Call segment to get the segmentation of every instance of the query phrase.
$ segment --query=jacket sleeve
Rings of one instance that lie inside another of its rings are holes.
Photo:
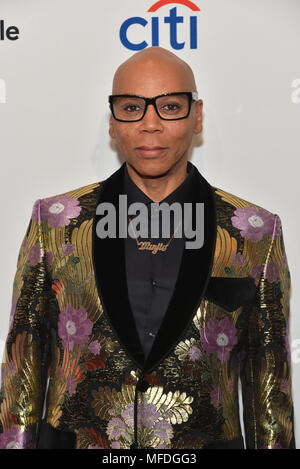
[[[47,316],[47,299],[49,295],[50,284],[48,280],[44,242],[40,213],[41,209],[41,201],[39,198],[34,204],[30,221],[27,230],[20,248],[17,263],[17,268],[14,279],[11,305],[10,322],[3,354],[1,368],[0,409],[0,449],[23,449],[36,448],[43,408],[45,388],[47,378],[46,369],[47,360],[49,359],[48,340],[49,334]]]
[[[290,274],[286,256],[280,217],[275,214],[274,219],[273,233],[268,244],[267,253],[258,285],[255,300],[249,312],[246,350],[241,375],[241,379],[243,403],[243,416],[247,449],[295,449],[294,426],[294,413],[292,397],[291,370],[291,357],[289,343],[289,318]]]

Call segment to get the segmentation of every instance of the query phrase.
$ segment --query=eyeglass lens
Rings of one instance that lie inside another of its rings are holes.
[[[156,99],[156,104],[160,117],[167,119],[174,119],[184,117],[188,114],[189,106],[189,96],[184,94],[180,95],[163,96]],[[143,98],[129,97],[114,97],[113,104],[114,112],[117,119],[126,120],[136,120],[141,118],[144,112],[145,106],[145,101]]]

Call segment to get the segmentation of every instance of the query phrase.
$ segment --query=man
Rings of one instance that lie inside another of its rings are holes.
[[[14,285],[10,323],[2,367],[0,422],[0,448],[97,448],[212,449],[235,448],[274,449],[295,447],[289,340],[289,301],[290,277],[279,216],[239,197],[210,185],[187,158],[193,135],[202,132],[202,100],[197,98],[193,72],[187,64],[170,52],[158,47],[153,47],[137,53],[119,67],[114,76],[109,131],[125,161],[118,170],[105,180],[35,202],[30,222],[20,250]],[[193,207],[190,215],[184,210],[178,225],[175,215],[170,218],[170,235],[136,234],[139,226],[161,219],[152,207],[160,208],[163,202],[167,206],[175,203],[177,208]],[[124,221],[119,195],[152,210],[140,217],[138,225],[129,209]],[[188,244],[188,229],[196,225],[196,229],[203,229],[204,243]],[[238,377],[242,383],[243,419],[246,440],[244,445],[239,417]],[[133,230],[133,236],[119,236],[120,229],[125,227]],[[117,216],[104,219],[112,206]],[[186,229],[181,237],[174,233],[180,226]],[[104,222],[111,232],[103,237]],[[201,224],[196,216],[202,213]]]

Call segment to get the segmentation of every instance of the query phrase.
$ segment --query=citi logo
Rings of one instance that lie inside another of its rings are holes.
[[[133,42],[128,38],[129,34],[140,34],[140,27],[145,28],[145,32],[150,28],[151,36],[151,46],[160,46],[160,40],[159,36],[160,30],[163,26],[160,22],[160,18],[157,16],[152,16],[149,21],[142,17],[137,16],[126,19],[121,26],[120,31],[120,39],[122,44],[128,49],[138,51],[150,46],[146,39],[141,42]],[[173,49],[178,50],[182,49],[187,46],[185,41],[179,43],[178,36],[178,25],[182,24],[186,21],[189,22],[189,41],[188,46],[191,49],[197,49],[197,15],[192,15],[185,17],[177,14],[177,6],[169,9],[169,15],[163,18],[163,23],[169,27],[170,41],[170,45]],[[148,9],[146,13],[155,13],[161,8],[169,4],[178,4],[186,7],[193,12],[199,12],[200,8],[194,3],[189,0],[159,0]]]

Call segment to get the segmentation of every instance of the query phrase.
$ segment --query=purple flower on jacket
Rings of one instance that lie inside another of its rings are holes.
[[[122,419],[118,417],[114,417],[108,422],[106,431],[110,439],[117,438],[118,438],[124,435],[126,431],[126,425]]]
[[[264,234],[271,235],[273,234],[274,220],[274,215],[270,212],[262,208],[258,208],[247,206],[243,209],[239,208],[234,211],[235,216],[231,217],[232,225],[240,230],[241,236],[254,242],[256,242],[260,240]],[[277,223],[276,229],[275,236],[279,235],[281,231],[280,223]]]
[[[46,264],[48,271],[51,266],[53,261],[53,252],[47,251],[46,254],[45,259],[46,257]]]
[[[266,279],[270,282],[274,282],[278,279],[279,275],[279,269],[277,264],[272,262],[270,262],[266,264],[266,274],[265,272]]]
[[[120,442],[116,441],[113,441],[111,444],[111,448],[114,449],[120,449]]]
[[[173,428],[171,424],[168,421],[164,420],[160,420],[155,424],[153,428],[154,434],[157,437],[161,438],[165,440],[169,440],[172,439],[173,435]]]
[[[143,402],[139,405],[138,421],[138,425],[142,425],[146,427],[152,427],[155,421],[158,419],[159,415],[158,411],[156,409],[156,405],[151,403]]]
[[[282,380],[280,387],[280,391],[286,394],[288,394],[289,390],[289,383],[287,379],[283,379],[285,380]]]
[[[189,349],[188,353],[190,360],[194,361],[199,359],[202,354],[199,348],[195,346],[193,346]]]
[[[121,411],[121,415],[127,425],[133,428],[134,424],[134,404],[132,403],[128,403],[130,404],[127,404],[125,409]]]
[[[241,266],[245,265],[246,261],[246,258],[239,252],[237,253],[232,255],[232,261],[235,265],[240,266]]]
[[[43,252],[39,245],[34,245],[36,246],[32,246],[29,252],[28,257],[29,264],[32,266],[34,266],[40,262],[42,258],[43,254]]]
[[[75,393],[77,384],[73,376],[69,376],[67,382],[67,388],[70,395],[74,394]]]
[[[219,386],[216,386],[210,393],[210,398],[211,402],[216,409],[220,404],[222,399],[221,390]]]
[[[263,267],[261,266],[253,265],[251,271],[251,275],[254,279],[255,280],[255,284],[258,285],[261,275],[263,271]]]
[[[10,314],[9,331],[7,332],[10,332],[13,326],[14,317],[16,309],[16,304],[12,303],[12,305],[10,313]]]
[[[58,333],[64,347],[68,348],[68,350],[72,350],[74,343],[85,345],[88,341],[89,335],[92,331],[93,323],[87,316],[87,312],[83,307],[77,310],[73,308],[69,303],[65,310],[60,311],[58,326]]]
[[[34,443],[32,434],[31,430],[24,430],[22,433],[20,429],[17,425],[13,425],[9,430],[5,430],[4,432],[0,434],[0,449],[34,449]]]
[[[8,370],[11,375],[12,375],[17,372],[17,367],[16,363],[12,360],[8,362]]]
[[[96,355],[100,353],[101,347],[100,343],[96,340],[92,341],[89,345],[88,348],[91,352],[92,353]]]
[[[77,217],[81,213],[81,208],[79,205],[79,200],[75,198],[72,198],[67,195],[62,195],[64,196],[51,197],[43,199],[41,204],[36,203],[33,208],[32,219],[36,221],[40,221],[48,220],[49,226],[55,228],[59,226],[66,226],[70,224],[70,219]]]
[[[66,256],[71,254],[74,251],[75,245],[70,243],[71,242],[68,242],[64,244],[61,248],[61,250],[62,254]]]
[[[234,346],[237,342],[237,332],[236,328],[230,321],[227,317],[218,322],[215,318],[210,318],[208,322],[206,327],[200,329],[200,335],[202,343],[204,350],[208,353],[217,353],[219,359],[223,362],[229,359],[229,355]]]

